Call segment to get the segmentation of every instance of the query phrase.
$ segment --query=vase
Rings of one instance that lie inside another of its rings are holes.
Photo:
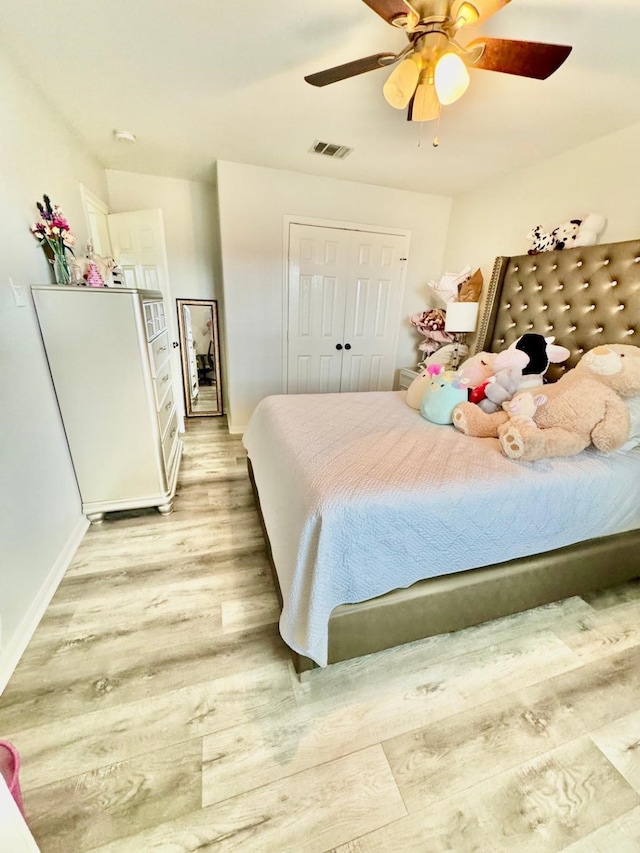
[[[71,283],[71,274],[68,262],[66,257],[55,254],[55,255],[51,262],[53,266],[54,277],[57,284],[66,285]]]

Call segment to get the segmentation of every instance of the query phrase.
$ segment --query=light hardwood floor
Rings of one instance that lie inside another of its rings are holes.
[[[277,632],[278,609],[251,492],[240,438],[227,435],[224,418],[189,420],[175,512],[165,519],[152,510],[111,516],[88,532],[0,702],[0,735],[16,744],[24,761],[21,776],[27,821],[44,853],[130,853],[200,851],[369,853],[373,851],[481,853],[503,852],[631,853],[640,850],[640,584],[634,583],[584,599],[576,598],[450,635],[434,638],[315,672],[299,681]]]

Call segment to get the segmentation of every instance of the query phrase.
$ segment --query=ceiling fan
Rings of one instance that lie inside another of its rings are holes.
[[[399,110],[409,106],[408,119],[414,121],[428,121],[439,117],[441,106],[452,104],[465,93],[470,81],[468,67],[545,80],[560,67],[572,50],[571,46],[485,37],[480,37],[463,46],[456,38],[459,31],[481,24],[508,4],[511,0],[362,0],[388,23],[405,31],[410,44],[398,53],[379,53],[306,76],[304,80],[315,86],[323,86],[373,70],[398,64],[384,84],[383,94],[389,104]]]

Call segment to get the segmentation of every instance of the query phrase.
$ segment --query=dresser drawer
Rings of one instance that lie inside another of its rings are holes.
[[[166,331],[153,340],[150,344],[152,367],[153,374],[157,375],[160,367],[168,359],[169,353],[168,333]]]
[[[159,410],[161,402],[162,402],[171,384],[171,376],[170,365],[167,361],[162,367],[162,368],[154,379],[154,383],[156,398],[156,408]]]
[[[160,301],[148,301],[143,303],[144,314],[147,332],[147,339],[150,340],[157,334],[166,328],[166,320],[164,303]]]
[[[174,408],[174,403],[172,390],[170,387],[158,410],[158,418],[160,430],[160,434],[164,436],[167,425]]]
[[[168,425],[167,430],[162,442],[163,453],[166,467],[168,469],[175,449],[175,445],[178,440],[177,415],[175,409]]]

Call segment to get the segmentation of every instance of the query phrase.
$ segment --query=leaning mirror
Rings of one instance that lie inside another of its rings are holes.
[[[223,415],[221,386],[217,304],[217,300],[199,300],[177,299],[177,308],[185,400],[185,413],[187,417],[214,416]]]

